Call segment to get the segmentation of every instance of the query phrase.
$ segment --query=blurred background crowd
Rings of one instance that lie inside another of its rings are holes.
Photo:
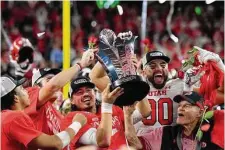
[[[199,2],[193,1],[182,2],[184,1],[175,2],[174,9],[174,14],[172,15],[171,28],[174,35],[178,37],[179,42],[175,43],[170,37],[166,28],[166,20],[170,7],[169,1],[161,4],[157,1],[149,1],[147,9],[146,39],[141,41],[141,20],[142,2],[119,2],[123,9],[123,14],[119,15],[117,8],[100,9],[95,1],[90,2],[72,1],[71,4],[71,63],[77,62],[83,52],[88,46],[88,37],[93,36],[98,37],[100,32],[103,28],[110,28],[117,34],[120,32],[131,31],[139,37],[136,43],[135,53],[140,57],[145,53],[144,46],[147,50],[160,49],[164,51],[173,59],[169,68],[179,68],[181,64],[181,60],[186,56],[187,51],[191,49],[195,45],[217,53],[223,58],[224,56],[224,1],[217,1],[209,5],[203,1]],[[22,36],[28,38],[35,47],[34,61],[38,68],[48,67],[57,68],[61,68],[63,60],[62,41],[62,2],[58,1],[25,1],[21,2],[11,1],[1,1],[1,7],[2,15],[1,20],[2,24],[1,28],[6,32],[11,42],[17,38]],[[6,40],[2,33],[1,44],[1,74],[7,72],[9,60],[10,43]],[[44,36],[38,37],[36,34],[45,32]],[[179,51],[181,55],[176,52]]]

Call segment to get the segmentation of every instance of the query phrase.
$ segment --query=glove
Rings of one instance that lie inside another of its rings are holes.
[[[193,85],[199,81],[200,79],[205,73],[204,71],[200,72],[199,69],[203,66],[200,66],[196,67],[190,68],[185,72],[183,82],[184,80],[184,92],[189,92],[193,91]]]
[[[205,64],[209,61],[211,61],[216,62],[216,63],[219,69],[220,68],[223,72],[225,71],[225,67],[221,59],[218,54],[205,50],[197,46],[195,46],[193,47],[199,51],[198,59],[201,64]]]

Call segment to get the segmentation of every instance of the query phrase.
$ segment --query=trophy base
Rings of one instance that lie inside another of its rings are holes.
[[[141,101],[148,93],[150,89],[149,85],[144,81],[143,80],[141,76],[135,75],[132,75],[124,77],[120,79],[119,79],[112,83],[111,88],[111,90],[115,89],[116,87],[120,87],[124,89],[124,93],[120,96],[118,97],[114,103],[115,105],[122,106],[126,106],[131,105],[136,101]]]

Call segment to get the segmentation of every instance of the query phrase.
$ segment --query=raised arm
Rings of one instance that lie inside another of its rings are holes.
[[[87,120],[85,116],[81,114],[76,114],[73,119],[73,122],[66,130],[54,135],[50,135],[44,134],[44,133],[30,141],[28,145],[29,147],[36,148],[55,148],[59,150],[63,149],[66,145],[67,146],[74,137],[77,134],[81,127],[82,127],[86,124]]]
[[[115,103],[116,98],[122,94],[123,94],[123,89],[119,87],[118,87],[111,92],[110,91],[110,84],[108,84],[104,91],[102,93],[102,98],[103,102],[101,106],[101,121],[99,126],[97,130],[96,137],[97,143],[99,147],[107,147],[109,146],[111,142],[112,130],[112,115],[113,111],[112,109],[114,101]]]
[[[38,106],[40,106],[42,105],[51,98],[53,94],[64,86],[70,81],[71,81],[73,77],[77,75],[81,69],[90,65],[94,60],[94,53],[99,49],[90,49],[84,52],[81,60],[80,63],[76,64],[70,68],[66,70],[61,72],[52,78],[45,86],[40,89],[39,96]]]
[[[138,137],[137,136],[135,129],[133,125],[133,119],[132,115],[135,109],[135,106],[133,105],[129,106],[124,106],[123,108],[124,114],[125,130],[125,134],[128,141],[129,145],[135,148],[136,149],[142,149],[143,147]]]
[[[101,92],[105,89],[108,83],[110,83],[110,80],[101,64],[98,62],[91,71],[89,75],[92,81]],[[136,110],[135,115],[136,113],[135,117],[138,116],[136,117],[143,119],[141,118],[146,118],[150,115],[151,111],[151,108],[147,99],[148,98],[145,98],[139,102],[138,103],[136,106]],[[138,68],[138,61],[136,57],[136,55],[132,55],[131,59],[135,67]]]
[[[142,117],[141,119],[144,118],[146,118],[150,116],[151,112],[151,107],[149,103],[147,98],[144,98],[144,99],[138,102],[136,106],[136,109],[134,113],[135,115],[137,110],[138,112],[136,113],[140,113]]]
[[[110,83],[110,80],[101,64],[98,62],[97,62],[89,74],[89,76],[91,80],[101,92],[105,89],[108,83]]]

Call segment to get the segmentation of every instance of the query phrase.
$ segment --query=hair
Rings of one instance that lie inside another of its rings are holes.
[[[1,98],[1,110],[10,109],[12,109],[10,107],[15,103],[14,99],[16,94],[15,88],[14,90],[10,92],[6,95],[2,97]]]

